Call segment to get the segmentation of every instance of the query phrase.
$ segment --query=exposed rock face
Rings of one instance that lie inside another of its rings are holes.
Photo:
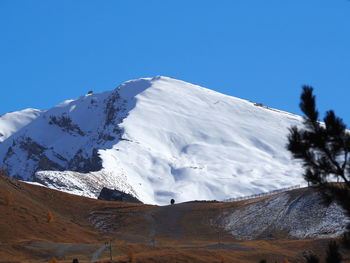
[[[57,117],[55,116],[50,116],[50,119],[49,124],[58,126],[63,130],[61,131],[67,132],[73,135],[77,134],[78,135],[83,136],[85,135],[83,131],[80,129],[78,125],[72,123],[72,121],[70,117],[64,115],[62,116]]]
[[[66,170],[83,173],[98,171],[102,169],[102,160],[99,155],[98,150],[108,147],[118,142],[121,136],[122,130],[118,126],[125,116],[126,113],[125,104],[120,95],[118,89],[102,95],[89,94],[82,97],[75,101],[64,102],[47,112],[43,112],[38,120],[29,124],[30,129],[22,130],[12,138],[4,142],[0,150],[4,151],[2,167],[8,169],[9,175],[20,179],[31,180],[36,172],[45,170],[62,171]],[[82,119],[92,118],[88,122]]]
[[[82,149],[80,149],[68,163],[68,169],[74,171],[85,173],[94,171],[98,171],[102,169],[102,161],[100,157],[98,155],[97,148],[93,148],[91,154],[86,154],[86,152],[84,157],[84,153]],[[50,169],[45,169],[48,170]]]
[[[142,203],[141,201],[129,194],[119,191],[115,189],[114,190],[104,187],[101,191],[98,197],[99,200],[114,201],[118,201],[134,203]]]

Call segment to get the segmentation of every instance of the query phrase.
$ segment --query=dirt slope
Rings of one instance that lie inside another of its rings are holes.
[[[106,261],[109,257],[109,246],[105,247],[105,242],[111,240],[114,262],[125,262],[130,251],[137,262],[256,262],[262,258],[280,261],[286,257],[292,262],[300,262],[304,250],[312,250],[317,253],[324,253],[327,239],[288,240],[286,235],[279,235],[284,239],[241,241],[234,239],[230,231],[221,227],[220,214],[235,211],[253,202],[259,202],[263,200],[251,200],[229,203],[207,202],[190,202],[168,206],[154,206],[139,204],[103,201],[72,195],[42,187],[21,182],[4,176],[0,176],[0,262],[49,262],[51,258],[56,258],[61,262],[72,262],[72,258],[79,258],[80,262],[90,262],[92,258]]]

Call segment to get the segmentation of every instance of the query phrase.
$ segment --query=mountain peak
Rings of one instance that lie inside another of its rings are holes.
[[[102,93],[95,93],[62,103],[41,114],[23,128],[17,130],[0,144],[0,161],[12,176],[29,180],[34,180],[53,188],[90,197],[97,197],[100,190],[104,187],[115,189],[131,194],[146,203],[166,204],[173,198],[178,202],[200,199],[223,199],[262,192],[302,183],[301,168],[299,164],[293,161],[285,146],[289,126],[302,124],[301,118],[274,110],[268,110],[260,105],[226,95],[183,81],[163,76],[158,76],[151,78],[144,78],[127,81],[120,85],[115,90]]]
[[[0,116],[0,142],[4,141],[6,139],[16,132],[24,127],[41,115],[44,111],[36,109],[30,108],[29,108],[19,111],[11,112],[4,114]]]

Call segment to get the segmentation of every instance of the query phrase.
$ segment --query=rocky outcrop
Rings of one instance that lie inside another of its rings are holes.
[[[98,197],[99,200],[113,201],[117,201],[135,203],[142,203],[142,202],[133,196],[117,190],[115,188],[114,190],[104,187],[101,191]]]
[[[77,135],[84,136],[85,134],[80,128],[79,126],[73,123],[70,117],[64,115],[62,116],[57,116],[59,117],[54,116],[50,116],[50,119],[49,124],[52,125],[56,125],[61,128],[64,132],[67,132],[73,135]]]
[[[105,113],[105,126],[109,125],[116,121],[119,122],[122,120],[117,120],[118,115],[126,110],[125,108],[126,100],[122,100],[122,99],[118,91],[115,91],[106,101],[106,107],[104,111]]]
[[[82,149],[79,150],[69,162],[68,165],[68,170],[80,172],[85,173],[93,171],[97,171],[102,169],[102,161],[100,157],[98,156],[98,152],[96,148],[94,148],[91,153],[92,154],[88,154],[84,153]]]

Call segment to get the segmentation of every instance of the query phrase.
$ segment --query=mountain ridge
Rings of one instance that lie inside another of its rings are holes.
[[[303,183],[300,164],[292,160],[285,146],[289,126],[302,124],[302,117],[274,109],[266,108],[260,104],[222,94],[190,83],[162,76],[126,81],[110,92],[87,94],[73,100],[67,100],[44,112],[40,116],[5,140],[0,146],[0,160],[11,176],[27,180],[34,180],[53,188],[90,197],[97,197],[99,190],[103,187],[113,188],[133,195],[145,203],[166,204],[172,198],[181,201],[208,199],[216,199],[220,200],[240,195],[247,195]]]
[[[45,111],[31,108],[28,108],[23,110],[11,112],[6,113],[2,115],[0,115],[0,143],[22,128],[30,123],[43,113]]]

